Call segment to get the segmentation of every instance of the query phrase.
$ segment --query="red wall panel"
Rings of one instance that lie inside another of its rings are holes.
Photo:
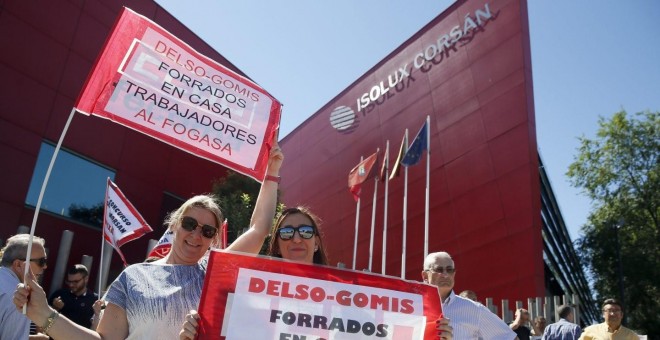
[[[126,6],[162,25],[197,50],[242,75],[243,73],[153,1],[102,1],[77,1],[41,2],[19,1],[3,2],[0,18],[0,46],[12,46],[0,53],[0,72],[3,78],[0,88],[0,161],[0,210],[3,226],[0,230],[0,238],[5,239],[14,234],[19,225],[31,226],[34,210],[24,204],[41,143],[45,141],[57,142],[74,103],[98,54],[122,7]],[[114,180],[157,232],[123,246],[123,251],[130,263],[144,260],[148,238],[158,239],[163,231],[160,219],[162,198],[165,192],[185,199],[193,195],[212,191],[213,180],[224,176],[227,171],[224,167],[199,158],[104,119],[77,114],[73,119],[62,147],[117,171]],[[41,212],[35,234],[45,237],[53,265],[63,230],[69,229],[75,232],[74,243],[70,257],[70,264],[79,262],[83,254],[94,256],[96,267],[100,252],[101,231],[46,212]],[[117,273],[122,267],[116,255],[110,273]],[[46,285],[53,274],[47,271]],[[71,188],[83,191],[84,187]]]
[[[493,2],[481,1],[458,1],[328,103],[281,142],[287,158],[283,167],[282,191],[285,204],[302,203],[309,205],[324,221],[325,236],[332,261],[352,265],[356,207],[347,189],[347,173],[358,163],[360,155],[369,155],[379,147],[383,152],[387,139],[394,159],[405,128],[409,128],[411,141],[427,116],[431,115],[430,210],[429,250],[434,251],[446,250],[454,257],[457,267],[457,290],[474,289],[481,296],[518,299],[544,295],[538,163],[536,149],[526,6],[523,0]],[[419,165],[409,168],[406,269],[406,278],[419,280],[422,267],[426,156]],[[389,182],[387,274],[399,276],[401,268],[403,201],[403,176]],[[467,16],[477,20],[475,11],[487,9],[494,15],[447,50],[418,68],[413,65],[419,61],[418,53],[432,53],[436,42],[456,26],[464,29]],[[363,186],[360,213],[357,259],[358,269],[368,268],[372,207],[374,184],[369,179]],[[363,94],[371,91],[382,82],[387,86],[389,76],[397,73],[402,66],[410,76],[368,107],[359,110],[356,103]],[[383,209],[384,194],[382,182],[378,187],[375,237],[372,270],[381,272]],[[354,110],[356,121],[350,129],[342,131],[332,128],[329,115],[340,105]]]

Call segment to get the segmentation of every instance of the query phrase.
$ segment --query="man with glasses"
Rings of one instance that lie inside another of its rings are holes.
[[[603,339],[622,340],[637,340],[640,338],[633,331],[621,325],[623,314],[623,307],[618,300],[612,299],[606,299],[603,304],[602,307],[604,322],[600,324],[590,326],[585,328],[579,340],[599,340]]]
[[[17,285],[23,281],[24,273],[26,262],[29,239],[29,234],[20,234],[8,238],[6,246],[1,250],[2,256],[0,263],[0,339],[14,339],[43,338],[48,339],[48,337],[42,334],[30,336],[30,320],[19,311],[16,308],[13,302],[13,298]],[[40,278],[47,266],[46,252],[44,247],[45,239],[34,236],[31,250],[29,266],[35,277]]]
[[[450,320],[450,325],[453,329],[453,338],[458,339],[494,339],[503,340],[516,338],[516,334],[500,319],[483,305],[466,298],[457,295],[453,292],[456,270],[451,256],[445,252],[436,252],[428,255],[424,262],[424,269],[421,274],[424,281],[437,287],[441,299],[444,317]]]
[[[83,264],[76,264],[68,270],[66,284],[68,288],[59,289],[52,294],[49,299],[52,307],[76,323],[90,329],[91,325],[91,319],[94,315],[93,304],[98,299],[98,295],[87,288],[89,271]]]

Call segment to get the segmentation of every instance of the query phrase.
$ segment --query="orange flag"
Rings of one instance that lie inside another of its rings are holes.
[[[408,146],[407,145],[407,129],[406,132],[403,137],[401,144],[400,149],[395,162],[393,166],[392,171],[390,175],[389,180],[391,180],[395,177],[398,177],[399,174],[400,164],[403,157],[407,151]]]

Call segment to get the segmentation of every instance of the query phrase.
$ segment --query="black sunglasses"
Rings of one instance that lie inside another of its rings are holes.
[[[41,257],[43,258],[34,259],[30,259],[30,262],[35,262],[38,266],[43,268],[47,263],[47,257]],[[22,259],[22,261],[25,261],[25,259]]]
[[[311,239],[315,234],[315,227],[310,225],[302,225],[295,227],[288,225],[277,230],[277,233],[280,239],[285,240],[291,240],[294,236],[295,232],[298,232],[299,236],[304,239]]]
[[[218,228],[210,225],[205,224],[203,225],[199,224],[195,218],[188,216],[183,216],[181,220],[181,227],[189,232],[193,232],[198,226],[201,227],[202,235],[203,236],[210,239],[214,237],[218,233]]]

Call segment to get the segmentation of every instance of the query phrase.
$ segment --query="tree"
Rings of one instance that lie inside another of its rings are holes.
[[[79,221],[83,223],[98,227],[102,227],[104,210],[104,202],[100,202],[96,204],[89,207],[83,204],[71,204],[68,209],[68,216],[72,219]]]
[[[598,134],[595,139],[579,138],[581,144],[567,174],[573,186],[580,188],[592,200],[593,208],[582,230],[583,236],[576,242],[584,264],[593,275],[593,282],[599,302],[608,297],[623,298],[627,325],[643,334],[660,334],[660,246],[659,217],[660,211],[660,112],[641,112],[630,118],[624,110],[613,115],[611,119],[600,118]],[[619,278],[621,274],[624,297],[620,295]]]
[[[218,198],[219,203],[224,216],[228,222],[228,245],[232,242],[250,226],[250,221],[258,195],[260,188],[260,183],[248,177],[229,170],[227,176],[215,182],[213,186],[213,192]],[[268,238],[262,247],[261,254],[265,254]],[[283,208],[282,204],[277,204],[277,213],[281,212]]]

